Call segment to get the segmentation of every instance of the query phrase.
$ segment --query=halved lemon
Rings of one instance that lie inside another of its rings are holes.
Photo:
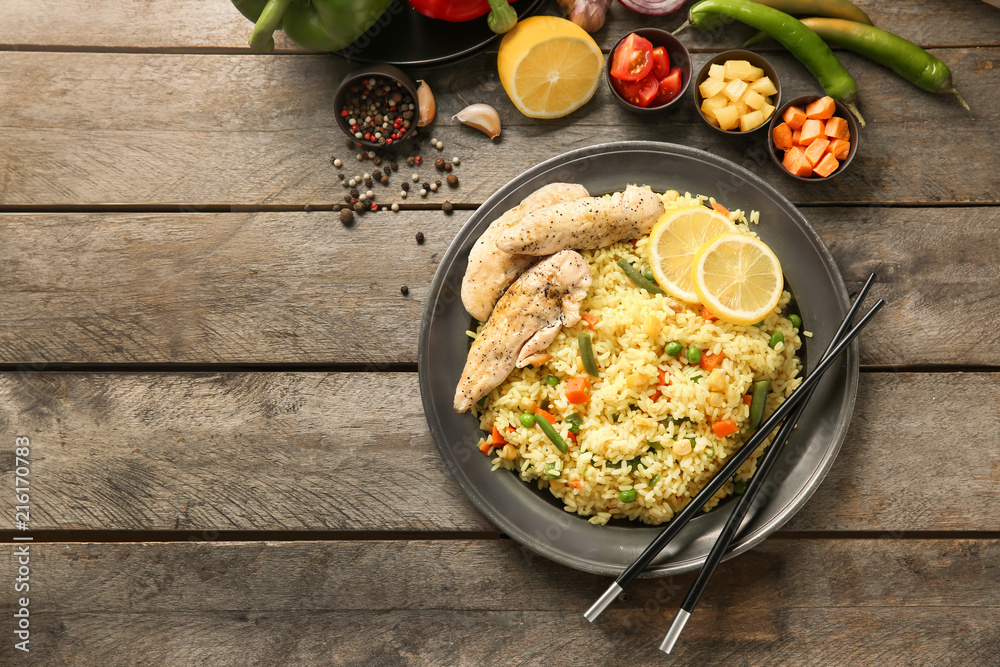
[[[502,38],[498,56],[498,70],[500,81],[514,105],[525,115],[534,118],[558,118],[570,114],[591,99],[602,79],[605,61],[602,52],[592,37],[578,25],[562,18],[547,16],[536,16],[521,21]]]
[[[767,245],[755,237],[739,232],[727,232],[714,237],[697,250],[690,271],[691,281],[701,303],[719,318],[737,325],[749,325],[759,322],[774,310],[781,296],[783,288],[783,277],[779,260]]]
[[[723,232],[735,232],[736,227],[727,217],[701,206],[696,206],[665,212],[651,230],[648,248],[648,259],[655,278],[661,287],[675,298],[691,303],[697,303],[699,298],[691,283],[691,266],[696,251],[710,239]]]

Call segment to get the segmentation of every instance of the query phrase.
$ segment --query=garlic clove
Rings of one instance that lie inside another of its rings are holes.
[[[499,114],[496,109],[487,104],[477,103],[468,106],[456,114],[453,119],[458,120],[462,123],[479,130],[483,132],[489,136],[491,140],[500,135],[501,131],[501,124]]]
[[[430,124],[434,119],[436,112],[436,102],[432,91],[428,84],[423,80],[418,80],[419,86],[417,91],[419,116],[417,126],[424,127]]]

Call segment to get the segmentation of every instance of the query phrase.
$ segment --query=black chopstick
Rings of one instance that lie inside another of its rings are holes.
[[[779,429],[767,452],[761,460],[743,495],[727,521],[684,600],[676,616],[659,649],[669,654],[672,650],[690,616],[693,612],[711,577],[735,538],[765,479],[776,461],[815,389],[814,385],[808,389],[801,402],[788,417]],[[875,278],[873,273],[859,293],[846,318],[834,336],[824,356],[828,355],[843,335],[868,292]]]
[[[816,386],[823,375],[882,306],[885,302],[880,299],[858,324],[830,349],[810,375],[791,396],[787,398],[707,484],[670,522],[633,563],[626,568],[604,593],[583,615],[592,622],[686,525],[751,455],[769,434],[803,399],[807,390]]]

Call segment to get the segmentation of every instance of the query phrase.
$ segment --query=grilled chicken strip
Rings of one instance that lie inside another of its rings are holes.
[[[629,185],[624,192],[617,192],[610,197],[591,197],[552,205],[529,214],[503,232],[496,241],[497,248],[510,253],[532,255],[548,255],[563,249],[590,249],[606,247],[619,241],[635,238],[648,233],[664,211],[663,203],[658,196],[648,189]]]
[[[515,367],[525,367],[534,355],[547,348],[558,334],[561,326],[572,326],[580,320],[579,308],[592,282],[590,269],[583,257],[575,251],[565,250],[540,262],[521,275],[501,297],[480,334],[472,344],[454,399],[454,409],[460,413],[466,412],[477,401],[503,382]]]
[[[466,272],[463,279],[461,297],[466,310],[477,320],[486,321],[497,301],[509,285],[529,267],[537,261],[537,257],[528,255],[515,255],[499,250],[496,246],[496,240],[504,230],[517,223],[529,213],[554,204],[588,197],[589,193],[583,185],[564,183],[553,183],[543,187],[524,198],[519,205],[509,210],[494,221],[479,238],[470,253]]]

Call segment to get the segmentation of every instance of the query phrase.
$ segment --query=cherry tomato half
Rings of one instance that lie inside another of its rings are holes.
[[[615,51],[610,72],[611,76],[622,81],[639,81],[649,74],[653,67],[652,53],[653,49],[650,41],[633,33],[628,35]]]
[[[668,75],[658,81],[658,90],[651,105],[658,106],[666,104],[672,100],[679,94],[682,87],[682,73],[679,67],[670,67]]]
[[[659,80],[667,76],[670,69],[670,59],[665,47],[660,46],[652,49],[651,54],[653,63],[652,70],[652,74]]]
[[[615,79],[613,80],[617,90],[629,103],[639,107],[648,107],[657,94],[658,88],[658,83],[655,77],[651,73],[638,81],[622,81]]]

